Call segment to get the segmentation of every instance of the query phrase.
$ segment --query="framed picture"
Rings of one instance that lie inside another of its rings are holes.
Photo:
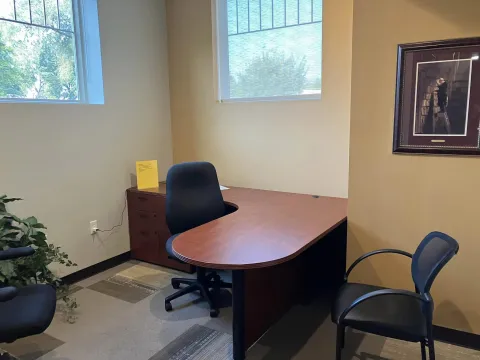
[[[421,43],[399,45],[398,52],[396,100],[393,149],[393,153],[480,155],[480,38],[469,38]]]

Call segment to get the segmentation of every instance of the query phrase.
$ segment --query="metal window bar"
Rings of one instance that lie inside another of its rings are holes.
[[[60,11],[59,0],[56,1],[57,5],[57,17],[58,25],[58,29],[61,29],[60,18]]]
[[[314,20],[314,0],[311,0],[311,22],[315,21]]]
[[[247,0],[248,21],[248,31],[249,33],[251,28],[250,27],[250,0]]]
[[[237,33],[239,33],[239,21],[238,10],[239,12],[238,0],[236,0],[236,23]]]
[[[300,23],[300,0],[297,0],[297,25],[301,24]]]
[[[14,23],[47,29],[63,33],[70,34],[74,34],[74,30],[66,30],[60,28],[60,15],[59,0],[56,1],[57,5],[58,23],[58,27],[52,26],[47,25],[47,17],[45,0],[43,0],[44,18],[44,24],[38,24],[33,22],[32,8],[31,4],[31,0],[28,0],[28,7],[30,22],[26,21],[18,20],[16,0],[13,0],[14,10],[13,19],[5,18],[0,16],[0,21],[5,21]],[[238,12],[238,7],[237,10]]]
[[[272,29],[274,26],[274,0],[272,0],[272,4],[271,8],[272,12]]]
[[[46,5],[45,0],[43,0],[44,16],[44,25],[47,26],[47,18]]]
[[[262,29],[262,0],[259,0],[259,5],[260,21],[260,29]]]
[[[228,36],[232,36],[259,32],[277,29],[288,28],[300,26],[305,25],[321,23],[323,20],[314,20],[314,0],[311,0],[311,17],[310,21],[304,22],[300,22],[301,11],[300,6],[300,0],[297,0],[297,22],[292,24],[287,25],[287,0],[284,0],[284,15],[283,13],[284,20],[284,24],[279,26],[275,26],[275,0],[271,0],[271,15],[272,23],[271,27],[263,27],[262,18],[262,0],[259,0],[260,14],[259,12],[260,20],[260,28],[255,30],[251,30],[251,19],[250,4],[250,0],[247,0],[247,13],[248,31],[240,31],[239,26],[239,7],[238,0],[236,0],[236,33],[229,33]]]
[[[29,7],[30,23],[33,23],[32,13],[31,0],[28,0]]]

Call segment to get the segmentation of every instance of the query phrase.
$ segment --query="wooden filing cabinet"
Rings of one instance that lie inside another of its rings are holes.
[[[131,254],[132,258],[143,261],[179,270],[191,273],[194,272],[194,267],[188,264],[184,264],[169,258],[165,248],[166,241],[170,238],[171,235],[166,223],[165,207],[166,193],[166,184],[160,183],[158,189],[153,189],[146,191],[142,191],[135,188],[131,188],[127,190],[128,213]]]

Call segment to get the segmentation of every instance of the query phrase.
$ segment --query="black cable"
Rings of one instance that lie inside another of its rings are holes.
[[[127,195],[125,191],[125,202],[124,207],[122,211],[121,217],[121,221],[120,224],[116,225],[111,228],[107,230],[105,230],[97,229],[96,232],[110,232],[117,228],[121,227],[123,224],[124,218],[124,214],[127,207]]]

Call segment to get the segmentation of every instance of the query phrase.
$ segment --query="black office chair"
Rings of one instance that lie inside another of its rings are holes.
[[[337,324],[337,345],[336,359],[341,360],[341,351],[344,346],[345,327],[350,327],[361,331],[412,342],[421,342],[422,359],[426,360],[426,346],[428,347],[430,360],[435,360],[434,341],[432,331],[432,323],[434,304],[430,293],[430,289],[438,273],[459,250],[459,246],[456,240],[447,235],[440,232],[432,232],[426,236],[413,255],[405,251],[388,249],[373,251],[362,256],[353,263],[346,273],[345,282],[355,266],[365,259],[373,255],[384,253],[391,253],[403,255],[412,258],[411,272],[416,292],[401,290],[388,289],[376,286],[354,283],[345,283],[340,289],[332,310],[332,321]]]
[[[232,207],[224,203],[215,168],[212,164],[205,162],[180,163],[171,167],[167,175],[166,185],[167,189],[166,204],[166,218],[168,227],[173,236],[167,240],[166,249],[169,256],[177,261],[182,262],[173,251],[172,245],[175,238],[184,232],[224,216],[236,210]],[[197,267],[197,279],[183,278],[173,278],[171,283],[174,289],[179,289],[181,285],[188,285],[165,299],[165,311],[172,311],[171,301],[189,293],[199,291],[201,295],[210,305],[210,317],[218,317],[219,311],[213,299],[210,289],[214,292],[224,288],[231,288],[231,284],[223,282],[216,272],[207,273],[207,269]]]
[[[56,307],[56,293],[54,288],[49,285],[38,284],[17,288],[10,286],[0,287],[0,343],[10,343],[22,338],[42,333],[48,328],[54,316]],[[0,252],[0,260],[10,260],[33,255],[35,251],[30,247],[22,247],[18,248],[11,248]]]

